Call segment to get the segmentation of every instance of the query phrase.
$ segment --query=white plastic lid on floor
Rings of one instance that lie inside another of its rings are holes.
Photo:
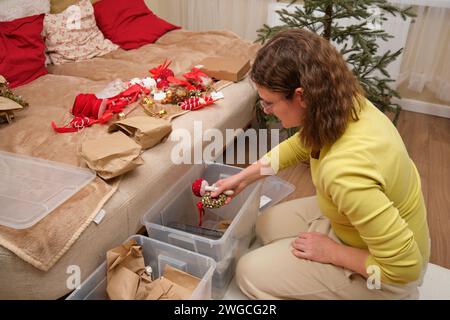
[[[0,224],[9,227],[17,229],[23,229],[31,227],[85,186],[94,179],[95,174],[92,170],[67,165],[55,162],[27,156],[0,151]]]

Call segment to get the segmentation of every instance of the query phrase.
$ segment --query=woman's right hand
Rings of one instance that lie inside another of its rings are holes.
[[[233,195],[227,197],[225,204],[227,204],[244,189],[247,185],[247,184],[241,174],[240,175],[239,173],[232,176],[219,180],[214,184],[217,189],[213,192],[211,194],[212,197],[216,197],[220,194],[224,192],[224,191],[231,190],[234,192]]]

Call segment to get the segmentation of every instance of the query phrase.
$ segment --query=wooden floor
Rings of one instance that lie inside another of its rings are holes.
[[[428,211],[428,220],[432,242],[431,257],[430,262],[450,269],[450,119],[437,117],[402,110],[397,126],[411,157],[415,163],[421,176],[424,196]],[[278,175],[296,186],[296,190],[284,201],[316,194],[312,182],[309,167],[303,164],[294,167],[283,170]]]

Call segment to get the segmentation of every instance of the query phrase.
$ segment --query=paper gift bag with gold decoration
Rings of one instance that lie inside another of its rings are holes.
[[[109,127],[108,131],[112,132],[120,130],[133,139],[144,149],[150,148],[161,142],[164,138],[168,136],[172,130],[172,125],[168,120],[143,116],[137,116],[121,120],[116,122]]]

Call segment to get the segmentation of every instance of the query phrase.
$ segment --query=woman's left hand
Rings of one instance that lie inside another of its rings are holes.
[[[340,245],[335,241],[330,238],[326,235],[321,233],[315,232],[307,232],[305,233],[300,233],[296,239],[292,243],[292,252],[296,257],[318,262],[323,263],[333,263],[333,254],[338,250]]]

